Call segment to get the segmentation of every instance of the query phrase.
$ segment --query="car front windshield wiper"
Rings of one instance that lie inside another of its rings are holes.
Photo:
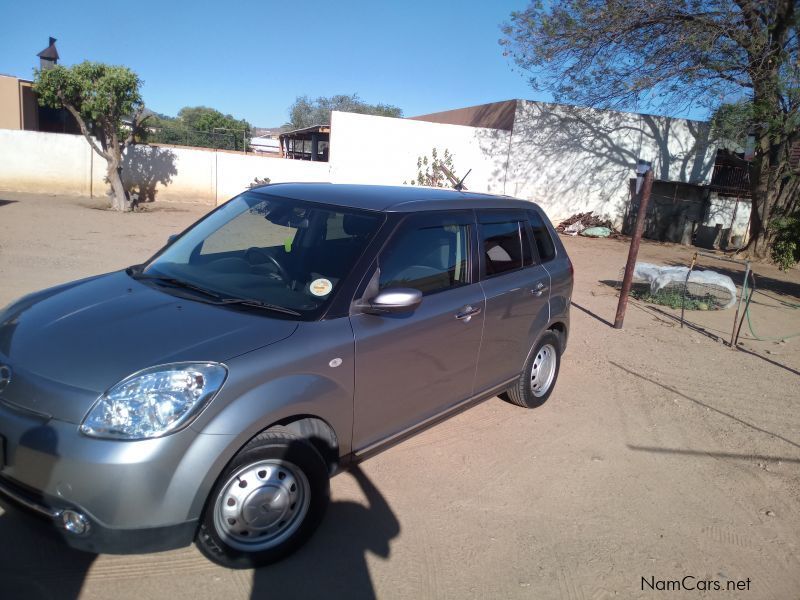
[[[230,297],[220,299],[219,304],[230,304],[250,306],[294,316],[303,316],[300,312],[292,309],[254,299]]]
[[[128,272],[130,276],[137,280],[148,280],[166,284],[198,292],[208,297],[213,299],[215,304],[228,305],[237,305],[250,306],[294,316],[303,316],[300,312],[292,309],[264,302],[256,299],[232,297],[227,297],[215,292],[176,278],[165,276],[147,274],[139,272],[133,269],[129,269]]]
[[[153,281],[170,285],[177,287],[191,290],[202,294],[218,301],[224,300],[223,296],[217,293],[176,278],[165,276],[147,274],[133,270],[129,270],[128,273],[131,277],[137,280],[144,280]]]

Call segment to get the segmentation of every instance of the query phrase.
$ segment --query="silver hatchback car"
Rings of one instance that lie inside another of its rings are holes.
[[[319,524],[329,499],[329,476],[467,407],[498,394],[525,408],[540,406],[553,391],[568,334],[573,268],[561,243],[541,209],[527,201],[451,190],[321,184],[275,184],[253,189],[225,203],[176,237],[145,264],[51,288],[22,298],[0,311],[0,497],[52,519],[72,547],[96,553],[135,553],[177,548],[195,541],[208,558],[227,567],[249,567],[274,562],[300,546]]]

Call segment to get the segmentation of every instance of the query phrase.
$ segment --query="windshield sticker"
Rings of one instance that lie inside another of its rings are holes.
[[[328,295],[332,290],[333,285],[330,280],[324,278],[320,278],[311,282],[309,289],[311,293],[315,296],[322,297]]]

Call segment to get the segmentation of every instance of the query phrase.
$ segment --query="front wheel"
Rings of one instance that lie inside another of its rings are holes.
[[[554,388],[560,368],[561,343],[556,333],[548,330],[539,340],[525,363],[519,378],[514,384],[503,396],[507,400],[522,407],[535,408],[542,405],[550,396]]]
[[[198,547],[205,556],[220,565],[232,568],[252,568],[276,562],[300,547],[311,535],[321,520],[329,501],[329,476],[325,461],[310,443],[281,427],[262,433],[245,446],[234,458],[218,480],[208,499],[196,540]]]

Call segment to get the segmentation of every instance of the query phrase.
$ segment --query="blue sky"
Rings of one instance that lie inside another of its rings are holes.
[[[526,0],[458,1],[292,1],[174,2],[169,0],[133,2],[37,2],[33,13],[29,3],[0,0],[0,72],[29,78],[50,35],[56,38],[63,65],[87,59],[130,66],[144,80],[143,93],[148,107],[173,116],[182,106],[208,105],[263,127],[285,123],[290,105],[298,95],[320,96],[357,93],[366,101],[390,103],[401,107],[407,116],[517,97],[535,98],[523,75],[514,71],[498,45],[499,26],[513,10],[525,7]]]
[[[527,0],[396,1],[252,1],[212,2],[142,1],[134,3],[110,1],[36,2],[34,11],[29,3],[0,0],[0,72],[30,79],[38,60],[35,54],[46,47],[48,36],[56,37],[62,64],[72,64],[86,59],[129,66],[144,80],[143,93],[148,108],[173,116],[183,106],[208,105],[260,126],[278,126],[288,119],[288,108],[298,95],[321,96],[357,93],[367,102],[396,104],[409,116],[513,98],[548,100],[548,96],[532,92],[523,73],[516,71],[499,46],[500,26],[513,10],[525,8]]]

